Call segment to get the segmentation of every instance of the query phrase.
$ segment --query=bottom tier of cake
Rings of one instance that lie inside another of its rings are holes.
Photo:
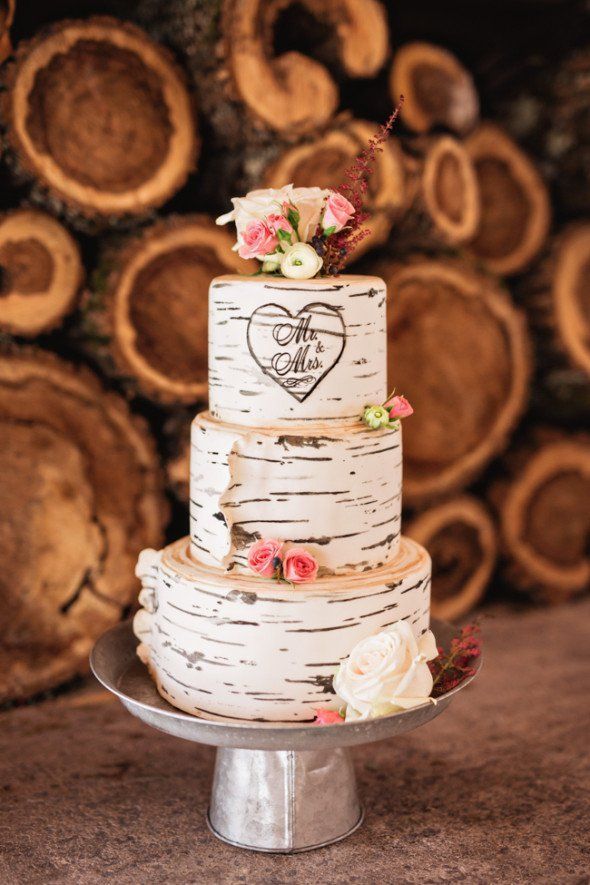
[[[138,655],[147,665],[163,697],[179,709],[203,717],[286,722],[314,720],[316,708],[335,705],[331,681],[339,664],[359,641],[402,619],[407,621],[418,638],[429,626],[430,581],[431,565],[427,551],[404,536],[396,559],[385,566],[363,574],[319,579],[312,584],[298,586],[223,572],[194,562],[189,553],[189,538],[184,538],[161,551],[145,550],[140,557],[136,571],[142,582],[141,607],[134,620],[134,630],[139,640]]]

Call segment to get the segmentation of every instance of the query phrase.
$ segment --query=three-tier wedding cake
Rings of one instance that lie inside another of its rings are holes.
[[[136,571],[143,584],[135,624],[139,652],[164,698],[182,710],[204,717],[269,721],[312,721],[319,708],[337,710],[345,700],[353,717],[423,702],[431,689],[426,661],[436,654],[429,630],[430,558],[419,544],[401,535],[402,449],[400,418],[412,411],[404,397],[387,396],[386,347],[386,286],[379,277],[348,275],[312,276],[325,261],[330,238],[345,228],[355,208],[335,192],[287,188],[279,192],[257,192],[234,204],[240,254],[261,259],[265,273],[249,276],[221,276],[212,281],[209,293],[209,411],[198,414],[192,423],[190,485],[190,535],[160,551],[143,551]],[[316,215],[308,217],[313,195],[317,204]],[[269,214],[268,199],[279,209]],[[266,200],[265,214],[255,208]]]

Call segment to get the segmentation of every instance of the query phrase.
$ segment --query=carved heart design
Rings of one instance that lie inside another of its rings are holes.
[[[345,325],[339,309],[323,303],[308,304],[294,316],[281,305],[272,303],[257,308],[250,317],[247,333],[248,347],[253,358],[264,373],[300,402],[304,401],[338,362],[344,349],[346,338]]]

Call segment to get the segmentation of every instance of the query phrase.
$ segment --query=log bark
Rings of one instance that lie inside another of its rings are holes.
[[[158,402],[170,405],[203,401],[207,395],[207,357],[208,289],[210,281],[217,275],[236,272],[252,273],[254,263],[241,260],[231,249],[233,237],[207,217],[197,215],[172,217],[143,230],[141,234],[105,250],[90,294],[86,299],[83,311],[82,330],[86,346],[107,373],[125,379],[130,393],[139,393]]]
[[[411,506],[421,505],[465,487],[505,446],[526,405],[531,367],[529,340],[524,319],[504,292],[487,276],[460,262],[416,256],[402,264],[388,261],[377,269],[394,295],[389,311],[389,386],[409,397],[417,413],[404,423],[404,501]]]
[[[493,124],[484,123],[468,138],[465,144],[475,168],[481,194],[481,211],[479,227],[475,237],[469,244],[469,252],[493,272],[502,275],[510,275],[524,270],[540,252],[547,237],[551,221],[551,209],[547,187],[530,159],[504,131]]]
[[[441,47],[425,42],[412,42],[401,47],[395,54],[390,75],[390,93],[395,104],[401,94],[406,98],[400,116],[411,131],[422,134],[441,126],[459,135],[464,135],[473,129],[479,119],[479,100],[471,74],[452,53]]]
[[[391,242],[393,250],[399,254],[412,250],[428,251],[457,246],[471,239],[477,231],[480,218],[480,194],[474,167],[462,143],[447,135],[432,137],[424,137],[405,144],[406,187],[406,212],[396,227]]]
[[[511,587],[548,601],[560,601],[590,588],[590,560],[588,544],[590,533],[590,437],[582,434],[567,434],[551,428],[536,429],[521,446],[511,451],[505,462],[505,476],[494,483],[490,490],[490,498],[499,513],[505,565],[505,575]]]
[[[280,187],[291,182],[298,186],[316,186],[337,189],[345,180],[345,172],[378,129],[378,125],[364,121],[345,119],[337,126],[307,142],[287,149],[261,174],[265,187]],[[356,258],[386,241],[394,221],[400,214],[406,203],[405,173],[403,155],[398,141],[391,137],[377,157],[374,173],[369,180],[369,187],[365,200],[365,206],[369,216],[364,226],[370,233],[359,244],[352,255]]]
[[[497,533],[492,519],[486,508],[474,497],[466,495],[437,505],[419,514],[411,520],[406,530],[408,535],[428,549],[433,561],[431,609],[433,615],[444,620],[460,619],[472,610],[482,599],[495,566],[497,555]]]
[[[538,343],[545,367],[579,367],[590,380],[590,223],[581,222],[569,226],[554,239],[547,253],[530,275],[523,279],[519,288],[519,294],[528,308],[532,322],[538,333]]]
[[[337,83],[323,64],[291,48],[275,56],[274,44],[293,26],[286,18],[294,0],[226,0],[223,6],[222,29],[225,60],[235,91],[251,113],[262,125],[278,132],[301,135],[317,129],[327,123],[335,112],[339,98]],[[303,0],[302,5],[328,33],[332,57],[336,56],[344,72],[351,77],[370,77],[375,75],[384,63],[388,48],[388,32],[385,11],[377,0]]]
[[[0,5],[0,65],[12,54],[12,46],[10,36],[10,31],[14,18],[16,4],[16,0],[1,0]]]
[[[105,17],[97,17],[82,21],[64,21],[42,31],[30,41],[20,45],[14,62],[7,68],[2,108],[7,142],[16,171],[37,183],[36,199],[49,203],[53,209],[68,212],[73,220],[85,217],[106,225],[118,218],[142,216],[169,199],[185,182],[195,163],[197,151],[196,123],[191,101],[182,75],[169,54],[133,25]]]
[[[165,447],[165,467],[168,486],[170,491],[181,504],[188,505],[190,500],[190,460],[191,438],[191,424],[194,417],[194,412],[187,410],[173,413],[166,422],[164,427]]]
[[[87,669],[87,657],[94,641],[107,627],[117,622],[138,591],[133,575],[135,558],[143,547],[160,544],[167,512],[155,448],[144,423],[131,416],[123,401],[102,389],[90,372],[78,370],[46,352],[22,349],[0,355],[0,455],[2,471],[0,538],[3,561],[0,582],[3,615],[0,626],[0,700],[21,699],[52,687]]]
[[[19,336],[32,337],[55,328],[74,306],[82,284],[84,272],[78,245],[65,228],[49,215],[33,209],[17,209],[0,218],[0,269],[2,274],[0,290],[0,329]]]

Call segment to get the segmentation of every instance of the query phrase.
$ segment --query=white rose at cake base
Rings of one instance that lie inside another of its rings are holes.
[[[348,184],[339,191],[287,186],[278,190],[253,192],[233,201],[234,209],[218,222],[235,221],[239,255],[258,259],[264,272],[251,276],[221,276],[211,282],[209,297],[209,411],[196,416],[192,426],[190,515],[191,535],[159,551],[143,551],[136,570],[143,586],[134,625],[141,656],[163,697],[178,708],[201,717],[279,722],[314,722],[333,723],[339,699],[347,705],[346,719],[367,718],[425,703],[434,684],[427,664],[437,652],[429,626],[431,561],[425,549],[401,535],[401,420],[411,419],[412,407],[400,392],[387,393],[386,287],[381,278],[340,273],[347,253],[362,234],[361,199]],[[358,168],[364,170],[369,162],[386,127]]]
[[[414,707],[427,702],[433,687],[433,678],[427,663],[439,655],[433,634],[429,629],[417,639],[406,621],[399,621],[381,632],[361,641],[352,651],[348,659],[340,665],[334,680],[334,690],[346,705],[346,720],[364,719]]]

